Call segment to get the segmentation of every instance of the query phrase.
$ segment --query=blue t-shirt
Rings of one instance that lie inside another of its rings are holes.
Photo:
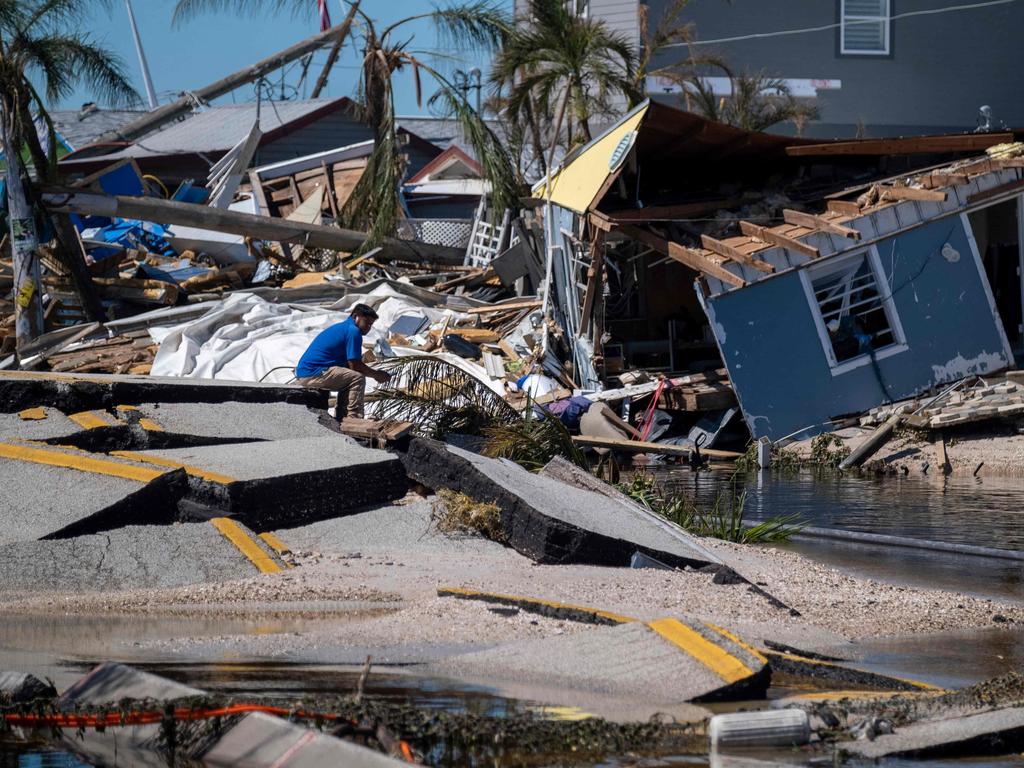
[[[350,360],[362,360],[362,334],[352,317],[345,321],[332,325],[320,332],[302,355],[296,368],[296,377],[301,378],[312,377],[333,366],[345,367]]]

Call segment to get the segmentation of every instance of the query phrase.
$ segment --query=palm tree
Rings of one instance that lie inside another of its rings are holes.
[[[730,80],[731,86],[731,96],[717,96],[704,80],[695,77],[688,81],[696,111],[708,119],[733,125],[751,131],[762,131],[777,124],[789,121],[794,122],[799,135],[808,120],[818,119],[819,111],[815,105],[799,101],[792,93],[785,81],[777,78],[769,78],[762,73],[731,76]]]
[[[435,51],[411,48],[412,37],[402,35],[411,23],[426,19],[433,22],[439,38],[465,50],[495,51],[511,31],[508,18],[492,0],[473,0],[460,5],[453,5],[402,19],[381,29],[361,8],[357,10],[363,55],[357,97],[363,118],[373,129],[375,146],[365,171],[341,213],[343,226],[367,230],[370,236],[362,248],[369,249],[383,237],[393,235],[400,216],[400,186],[405,171],[397,133],[392,80],[396,72],[409,71],[414,79],[418,103],[422,103],[422,77],[425,73],[436,86],[429,102],[457,120],[492,186],[491,203],[499,215],[516,205],[519,191],[511,159],[505,147],[459,89],[432,62],[443,57]],[[233,9],[248,13],[258,8],[305,10],[316,7],[307,0],[179,0],[175,9],[176,23],[203,10]]]
[[[79,82],[86,82],[97,95],[110,103],[131,103],[138,99],[119,59],[80,30],[87,15],[93,8],[89,0],[0,0],[0,140],[7,166],[8,217],[14,266],[16,311],[15,333],[18,350],[43,330],[43,320],[39,262],[37,257],[38,231],[32,203],[36,198],[36,190],[22,161],[21,151],[27,150],[39,181],[45,182],[53,179],[56,169],[56,141],[52,122],[34,82],[41,84],[46,101],[53,102],[69,96]],[[49,151],[44,151],[36,129],[33,113],[43,118],[49,134]]]
[[[561,115],[566,114],[566,150],[592,139],[591,120],[595,117],[613,115],[621,99],[631,106],[640,96],[636,83],[636,52],[625,37],[609,29],[603,21],[587,17],[582,11],[583,0],[568,3],[563,0],[528,0],[525,13],[515,26],[493,64],[492,79],[497,88],[507,89],[507,117],[511,120],[524,120],[538,127],[554,114],[554,131],[549,140],[553,145],[560,139]]]

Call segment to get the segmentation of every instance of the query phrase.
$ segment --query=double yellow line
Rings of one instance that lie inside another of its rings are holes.
[[[292,566],[283,560],[282,555],[290,550],[275,536],[271,533],[258,534],[260,538],[282,558],[280,564],[272,558],[246,530],[235,521],[229,518],[221,517],[210,520],[211,524],[252,563],[262,573],[278,573]]]

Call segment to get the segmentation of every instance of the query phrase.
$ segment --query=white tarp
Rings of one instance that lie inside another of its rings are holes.
[[[160,345],[150,375],[283,383],[291,382],[298,359],[318,333],[330,325],[345,320],[353,304],[364,303],[374,307],[379,316],[373,330],[364,337],[364,347],[371,347],[386,334],[392,323],[404,314],[425,317],[432,326],[438,326],[449,316],[452,327],[469,319],[469,315],[427,306],[423,301],[395,290],[386,284],[380,284],[368,293],[346,295],[327,308],[270,302],[250,293],[233,293],[200,318],[175,326],[150,328],[150,334]],[[488,384],[501,395],[503,388],[489,380],[482,367],[448,353],[429,353],[455,365]],[[394,348],[395,356],[426,354],[412,348]],[[367,381],[368,389],[373,389],[373,381]]]

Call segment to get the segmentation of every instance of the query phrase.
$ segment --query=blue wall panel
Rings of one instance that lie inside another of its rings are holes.
[[[798,271],[789,272],[706,300],[707,311],[752,434],[776,440],[806,427],[822,432],[824,423],[836,417],[862,412],[882,403],[908,397],[939,384],[1004,368],[1012,364],[960,216],[938,220],[877,244],[877,249],[889,290],[906,338],[908,350],[834,376],[831,372]],[[943,255],[942,248],[948,242],[959,256],[951,259]]]

